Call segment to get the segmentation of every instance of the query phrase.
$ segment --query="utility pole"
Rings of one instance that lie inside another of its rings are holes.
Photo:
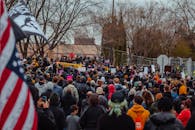
[[[115,5],[115,1],[113,0],[112,7],[112,18],[114,18],[115,14],[114,7],[115,9],[114,5],[115,7],[114,3]]]

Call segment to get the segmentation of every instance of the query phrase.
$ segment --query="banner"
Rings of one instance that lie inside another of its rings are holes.
[[[34,35],[38,35],[45,39],[47,42],[47,39],[44,34],[40,28],[40,27],[35,18],[31,13],[25,2],[23,0],[19,0],[17,4],[11,8],[9,12],[9,16],[19,27],[25,34],[27,36]]]

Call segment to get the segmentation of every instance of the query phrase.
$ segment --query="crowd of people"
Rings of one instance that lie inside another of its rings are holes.
[[[38,129],[43,130],[121,130],[195,130],[195,124],[193,123],[195,120],[195,98],[194,94],[195,90],[195,83],[193,77],[187,76],[184,78],[178,77],[163,77],[157,71],[153,73],[150,69],[147,74],[142,73],[142,70],[134,65],[130,66],[117,66],[115,72],[111,71],[111,68],[114,67],[104,60],[99,60],[95,58],[78,57],[75,59],[68,59],[67,57],[55,60],[41,57],[30,57],[32,58],[23,59],[22,62],[25,70],[26,80],[33,96],[38,116]],[[64,67],[55,63],[59,61],[63,62],[80,63],[86,68],[86,71],[79,71],[78,69],[71,67]]]

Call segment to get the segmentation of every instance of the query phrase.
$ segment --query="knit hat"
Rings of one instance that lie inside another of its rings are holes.
[[[69,75],[66,77],[67,81],[72,81],[73,79],[74,78],[70,75]]]

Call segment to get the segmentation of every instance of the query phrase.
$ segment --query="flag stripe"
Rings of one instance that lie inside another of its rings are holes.
[[[9,129],[13,130],[13,129],[16,124],[18,120],[17,120],[20,116],[22,111],[25,104],[24,104],[26,100],[27,94],[27,89],[29,88],[25,87],[24,88],[24,84],[23,82],[22,87],[20,93],[23,93],[18,95],[20,96],[17,97],[17,100],[7,119],[4,125],[3,129]]]
[[[22,129],[24,123],[28,114],[30,102],[30,93],[31,92],[27,91],[28,95],[27,93],[27,97],[22,111],[20,117],[19,117],[17,122],[14,128],[14,130],[18,130]]]
[[[9,60],[11,57],[13,53],[13,51],[15,47],[15,38],[12,30],[11,29],[10,37],[6,45],[6,47],[5,47],[0,55],[0,62],[1,60],[0,64],[1,62],[0,69],[0,74],[2,74],[2,72],[6,66],[9,61]],[[1,42],[0,42],[1,44],[3,43]]]
[[[0,18],[4,12],[4,7],[0,7]],[[4,5],[3,1],[0,1],[0,5]]]
[[[2,36],[1,43],[0,53],[1,55],[2,51],[6,45],[9,39],[10,35],[10,29],[11,25],[8,19],[7,23],[8,21],[8,24]]]
[[[32,129],[33,125],[33,122],[35,117],[34,113],[35,111],[34,107],[34,103],[32,97],[30,99],[30,109],[29,107],[30,111],[29,110],[28,115],[24,124],[23,128],[21,129],[25,130],[28,129]]]
[[[22,84],[23,81],[19,78],[12,93],[9,98],[2,112],[2,114],[0,120],[0,129],[2,129],[4,125],[4,124],[6,121],[11,111],[15,104],[17,98],[20,92]]]
[[[9,98],[13,90],[14,85],[17,83],[18,78],[16,74],[15,73],[11,73],[11,74],[5,84],[5,88],[4,86],[3,88],[0,95],[0,113],[2,113],[3,108],[4,108],[6,103],[9,99],[8,96]]]
[[[1,92],[3,88],[3,87],[5,84],[7,80],[11,73],[11,71],[9,69],[5,68],[1,75],[0,80],[1,81],[0,84],[0,95],[1,93]]]

